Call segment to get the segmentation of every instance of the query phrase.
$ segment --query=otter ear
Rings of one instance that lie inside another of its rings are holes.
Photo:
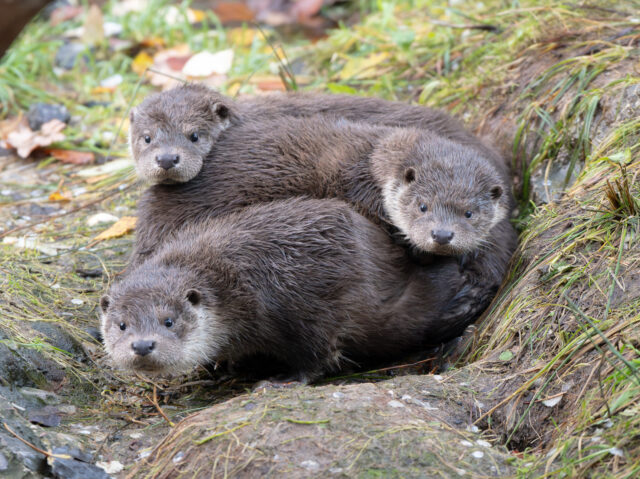
[[[111,298],[107,295],[103,295],[100,300],[100,306],[103,313],[106,313],[111,301]]]
[[[212,107],[212,109],[213,113],[223,120],[228,119],[230,114],[230,112],[228,106],[221,102],[215,102]]]
[[[501,197],[503,192],[503,188],[501,186],[497,185],[493,187],[492,187],[490,191],[490,195],[492,199],[493,200],[497,200]]]
[[[413,167],[409,167],[404,170],[403,178],[405,184],[409,184],[415,181],[415,179],[416,173],[414,168]]]
[[[201,300],[201,294],[198,290],[192,289],[191,289],[187,291],[186,295],[186,299],[194,306],[199,304]]]

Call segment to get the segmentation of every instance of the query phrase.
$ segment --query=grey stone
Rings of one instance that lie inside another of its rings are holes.
[[[42,125],[54,119],[57,119],[65,123],[68,123],[70,119],[70,113],[64,105],[41,103],[35,103],[30,106],[27,114],[27,118],[30,128],[35,131],[40,129]]]
[[[81,44],[75,43],[68,43],[61,46],[57,53],[54,61],[55,65],[66,70],[70,70],[74,68],[78,57],[85,51],[85,46]]]

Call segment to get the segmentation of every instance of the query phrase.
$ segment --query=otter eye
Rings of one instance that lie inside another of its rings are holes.
[[[471,218],[472,216],[472,212],[470,211],[466,211],[465,213],[465,217],[467,218]]]
[[[151,141],[151,137],[149,135],[145,135],[144,138],[144,140],[148,145]]]
[[[427,211],[427,205],[423,203],[422,202],[419,206],[420,211],[424,213],[425,212]]]
[[[165,318],[164,324],[167,328],[171,328],[173,326],[174,322],[171,318],[167,318],[166,320]]]
[[[124,331],[125,329],[126,331],[126,327],[127,327],[125,323],[123,322],[122,321],[119,325],[120,330]]]
[[[196,142],[198,141],[199,137],[197,132],[195,132],[190,135],[190,140],[195,143]]]

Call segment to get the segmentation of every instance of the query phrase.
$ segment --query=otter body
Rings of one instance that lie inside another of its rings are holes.
[[[133,263],[137,263],[185,224],[230,213],[256,203],[304,195],[317,198],[336,198],[344,200],[369,219],[384,226],[392,233],[397,228],[401,237],[422,252],[456,256],[465,255],[486,264],[475,269],[487,271],[481,277],[494,285],[499,284],[515,243],[515,234],[507,219],[511,203],[504,180],[492,165],[467,147],[424,131],[377,126],[320,117],[307,118],[289,118],[284,122],[240,122],[220,135],[198,174],[188,182],[152,185],[143,195],[139,203],[139,218]]]
[[[452,257],[439,257],[427,268],[408,261],[406,250],[395,243],[379,228],[341,201],[297,198],[251,206],[233,214],[186,226],[143,263],[136,267],[101,300],[103,337],[108,354],[117,367],[161,374],[176,374],[215,360],[235,361],[251,355],[267,355],[286,363],[299,380],[312,380],[325,372],[336,371],[349,364],[396,357],[455,336],[484,309],[491,295],[488,288],[471,289]]]

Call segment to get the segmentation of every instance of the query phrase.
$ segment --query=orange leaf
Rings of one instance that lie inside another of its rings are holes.
[[[115,91],[116,87],[107,87],[99,86],[91,89],[91,94],[111,93]]]
[[[58,190],[50,194],[48,200],[53,202],[55,201],[62,202],[66,202],[72,200],[72,196],[71,192],[67,190],[63,191]]]
[[[47,149],[46,153],[50,155],[56,159],[65,163],[81,165],[89,164],[95,162],[95,155],[91,152],[87,152],[70,150],[58,149]]]
[[[117,238],[122,236],[132,231],[135,227],[137,218],[129,216],[123,217],[110,227],[98,235],[93,239],[92,244],[94,244],[100,241],[107,239]]]
[[[213,8],[214,13],[218,16],[220,22],[224,25],[231,23],[251,22],[255,20],[254,12],[243,3],[237,2],[216,2],[216,4]]]
[[[147,52],[141,51],[134,59],[132,63],[132,70],[136,73],[140,75],[150,66],[153,64],[153,59]]]
[[[165,45],[164,40],[160,37],[150,37],[142,40],[140,43],[143,47],[152,48],[159,48],[164,46]]]

